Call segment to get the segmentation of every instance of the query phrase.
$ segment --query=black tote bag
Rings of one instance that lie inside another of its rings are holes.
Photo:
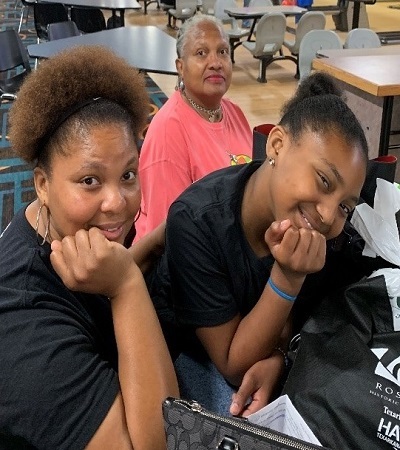
[[[299,412],[323,445],[338,450],[391,450],[400,448],[400,332],[393,332],[393,318],[384,278],[380,276],[369,279],[366,278],[338,292],[333,293],[324,299],[305,324],[300,334],[300,344],[291,370],[283,390],[288,395]]]

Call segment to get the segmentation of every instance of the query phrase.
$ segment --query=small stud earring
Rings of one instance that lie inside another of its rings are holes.
[[[270,157],[268,159],[268,163],[273,167],[275,167],[275,159]]]

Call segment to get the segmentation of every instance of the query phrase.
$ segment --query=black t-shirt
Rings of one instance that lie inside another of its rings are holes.
[[[117,370],[117,351],[114,334],[110,304],[106,297],[72,292],[68,290],[54,271],[49,260],[50,246],[46,243],[40,247],[34,231],[25,218],[24,211],[20,211],[0,238],[0,448],[79,449],[86,446],[106,416],[119,390]]]
[[[171,206],[168,214],[166,233],[166,249],[158,267],[147,280],[150,292],[162,322],[171,321],[175,318],[180,327],[193,330],[199,327],[220,325],[229,321],[237,314],[246,315],[258,301],[266,284],[274,260],[271,256],[262,258],[257,257],[246,240],[242,226],[240,210],[245,186],[252,173],[260,166],[261,162],[253,162],[245,165],[233,166],[213,172],[190,186]]]

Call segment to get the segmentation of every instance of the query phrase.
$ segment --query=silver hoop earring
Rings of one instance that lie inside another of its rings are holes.
[[[44,207],[46,208],[46,213],[47,217],[45,231],[44,236],[42,242],[38,243],[42,246],[43,246],[49,236],[50,224],[50,211],[46,204],[44,203],[40,205],[40,206],[37,213],[35,227],[36,236],[39,242],[39,226],[43,206]]]
[[[268,159],[268,163],[273,167],[275,167],[275,159],[270,157]]]

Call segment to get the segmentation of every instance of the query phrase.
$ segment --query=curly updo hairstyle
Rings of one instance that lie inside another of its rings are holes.
[[[63,153],[63,145],[72,136],[84,137],[91,127],[98,125],[121,124],[126,125],[131,132],[134,139],[138,138],[146,123],[150,108],[148,95],[145,86],[144,77],[124,60],[106,48],[98,46],[83,46],[69,49],[41,63],[38,68],[29,75],[23,84],[11,108],[9,117],[10,131],[9,135],[14,152],[25,161],[40,165],[48,169],[51,156],[54,152]]]

